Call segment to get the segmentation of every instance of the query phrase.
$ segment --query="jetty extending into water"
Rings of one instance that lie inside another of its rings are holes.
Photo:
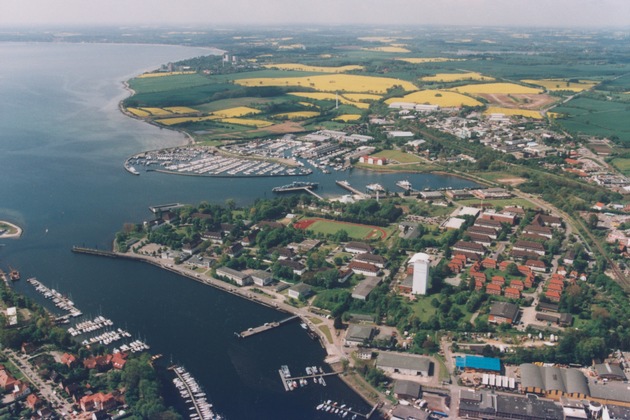
[[[206,395],[193,377],[182,367],[174,365],[168,368],[176,374],[176,377],[173,381],[181,396],[183,398],[193,406],[190,408],[196,412],[196,417],[190,416],[196,420],[219,420],[223,418],[214,412],[212,404],[207,402]]]
[[[345,180],[341,181],[336,180],[335,183],[339,186],[351,192],[356,195],[360,196],[361,197],[369,197],[369,195],[362,192],[351,186],[349,182]]]
[[[299,318],[299,315],[294,315],[280,321],[267,323],[257,327],[253,327],[239,333],[234,333],[240,338],[246,338],[256,334],[264,332],[280,326]]]

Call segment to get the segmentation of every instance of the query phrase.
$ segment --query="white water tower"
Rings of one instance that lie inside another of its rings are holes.
[[[413,264],[413,275],[412,292],[413,294],[426,295],[428,286],[429,278],[429,273],[430,259],[428,255],[424,253],[417,253],[410,258],[410,264]]]

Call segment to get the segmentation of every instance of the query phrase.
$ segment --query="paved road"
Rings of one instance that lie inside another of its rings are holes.
[[[4,348],[2,352],[20,371],[28,381],[38,389],[41,397],[48,402],[61,418],[68,418],[75,408],[57,393],[56,386],[54,383],[44,380],[35,370],[32,364],[28,360],[28,356],[19,354],[12,350]]]

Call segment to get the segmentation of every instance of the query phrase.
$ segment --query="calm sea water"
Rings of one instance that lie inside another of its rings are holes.
[[[209,49],[178,47],[98,44],[50,44],[0,43],[0,218],[17,223],[25,229],[22,239],[0,241],[0,267],[6,270],[9,265],[20,269],[24,278],[35,276],[44,283],[70,295],[85,314],[103,314],[150,344],[153,351],[184,365],[199,380],[217,409],[231,419],[314,419],[331,417],[312,408],[324,399],[335,399],[367,412],[369,407],[338,379],[329,379],[327,388],[312,386],[287,394],[281,385],[276,369],[283,363],[298,371],[309,365],[320,364],[326,353],[295,323],[246,340],[237,340],[232,333],[250,326],[283,318],[282,314],[144,264],[71,254],[72,245],[109,248],[114,234],[125,222],[138,222],[152,218],[147,206],[172,202],[223,202],[230,198],[243,205],[265,195],[271,197],[271,187],[287,183],[289,179],[215,179],[172,176],[155,173],[132,176],[121,167],[126,157],[140,151],[185,143],[184,135],[159,129],[121,115],[116,106],[127,94],[120,83],[136,74],[170,61],[211,53]],[[408,178],[416,187],[461,187],[474,185],[461,179],[428,175],[413,175]],[[342,177],[360,187],[378,181],[394,190],[394,182],[402,177],[355,171]],[[321,181],[323,194],[343,194],[334,184],[335,175],[314,174],[310,180]],[[17,289],[42,301],[25,281],[16,284]]]

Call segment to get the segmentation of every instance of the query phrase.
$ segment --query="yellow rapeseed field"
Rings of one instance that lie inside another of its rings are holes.
[[[539,80],[525,79],[527,80],[520,80],[525,83],[532,84],[544,87],[548,91],[561,91],[563,90],[576,92],[580,92],[584,90],[587,90],[600,83],[596,81],[583,80],[579,80],[579,83],[570,82],[564,79],[545,79]]]
[[[163,109],[172,113],[179,114],[195,113],[200,111],[198,111],[189,107],[179,106],[177,107],[164,107]]]
[[[385,93],[390,88],[397,85],[401,86],[405,90],[409,91],[417,89],[412,83],[403,80],[391,78],[368,76],[341,74],[330,74],[305,77],[269,78],[261,78],[239,79],[233,81],[239,85],[248,86],[298,86],[311,87],[319,91],[326,92],[336,92],[375,93]]]
[[[319,112],[311,111],[299,111],[295,112],[283,113],[274,115],[274,117],[279,118],[298,119],[302,119],[314,117],[320,115],[320,113]]]
[[[247,115],[251,115],[260,113],[261,111],[257,109],[244,106],[236,107],[214,111],[213,114],[224,118],[230,118],[239,117]]]
[[[145,111],[150,113],[151,115],[158,116],[165,116],[173,114],[169,111],[161,108],[147,107],[143,107],[139,109],[141,109]]]
[[[486,84],[471,84],[449,89],[450,90],[462,93],[477,94],[537,94],[542,93],[542,90],[528,87],[512,83],[488,83]]]
[[[407,102],[419,104],[426,104],[437,105],[441,107],[479,106],[483,104],[482,103],[470,97],[458,93],[446,91],[434,90],[424,90],[411,93],[403,97],[391,98],[385,101],[388,105],[395,102]]]
[[[354,106],[358,108],[365,109],[369,108],[369,104],[361,102],[357,102],[351,101],[345,98],[341,95],[337,95],[332,93],[322,92],[291,92],[290,95],[302,97],[311,99],[320,100],[329,100],[334,101],[338,99],[340,103]]]
[[[150,113],[141,109],[135,108],[131,108],[127,108],[127,112],[128,111],[135,115],[139,117],[146,117],[151,115]]]
[[[169,126],[189,122],[197,122],[209,120],[216,120],[220,118],[216,116],[205,116],[203,117],[180,117],[166,118],[155,120],[157,122],[161,124]]]
[[[465,59],[459,59],[439,57],[431,57],[427,58],[396,58],[396,60],[404,61],[412,64],[435,63],[445,62],[452,61],[465,61]]]
[[[465,80],[490,81],[494,81],[495,79],[491,77],[481,75],[480,73],[474,72],[467,72],[465,73],[439,73],[433,76],[429,76],[423,77],[419,80],[433,82],[451,82]]]
[[[193,71],[177,71],[173,72],[169,72],[149,73],[145,73],[141,75],[137,76],[137,78],[151,78],[167,76],[180,75],[190,74],[194,74],[197,72]]]
[[[411,51],[406,48],[397,46],[383,46],[381,47],[376,47],[362,48],[363,50],[390,53],[410,53]]]
[[[344,114],[337,117],[333,118],[333,120],[338,121],[348,122],[352,121],[356,121],[360,119],[362,115],[356,114]]]
[[[271,122],[263,120],[256,119],[234,118],[224,118],[219,121],[226,123],[235,124],[239,125],[252,126],[258,128],[262,128],[267,127],[273,125]]]
[[[354,101],[375,101],[381,99],[382,97],[383,96],[374,94],[354,93],[344,93],[343,96],[349,100]]]
[[[484,113],[488,115],[491,114],[503,114],[509,116],[523,116],[528,118],[537,119],[542,119],[540,112],[533,110],[521,109],[517,109],[498,107],[488,107]]]
[[[313,66],[301,64],[288,64],[267,64],[262,67],[269,68],[276,68],[282,70],[292,70],[310,72],[335,73],[341,73],[354,70],[361,70],[365,67],[358,65],[349,65],[336,67]]]

